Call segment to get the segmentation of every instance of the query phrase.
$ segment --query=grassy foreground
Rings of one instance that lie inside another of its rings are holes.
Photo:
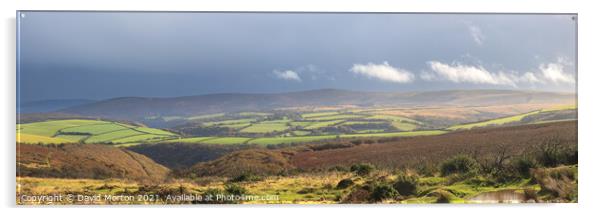
[[[379,170],[368,174],[364,173],[360,175],[352,172],[334,171],[283,176],[255,177],[249,176],[230,179],[213,177],[193,180],[173,180],[167,183],[152,185],[140,184],[133,181],[114,179],[101,180],[85,179],[65,179],[17,177],[17,204],[191,204],[225,204],[229,203],[256,204],[268,204],[272,203],[289,204],[373,203],[397,203],[401,204],[414,203],[487,203],[496,202],[495,196],[509,196],[519,200],[508,200],[504,202],[530,202],[556,202],[551,197],[548,185],[541,176],[499,184],[491,183],[491,179],[481,176],[462,178],[455,176],[432,176],[428,177],[411,174],[413,184],[401,184],[408,175]],[[547,173],[548,177],[558,173],[576,175],[576,166],[543,169],[538,172]],[[59,200],[34,200],[41,195],[63,197]],[[403,191],[401,193],[388,194],[387,187]],[[577,184],[575,178],[570,184]]]

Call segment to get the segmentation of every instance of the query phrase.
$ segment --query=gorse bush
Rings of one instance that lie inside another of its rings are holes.
[[[525,156],[515,157],[511,162],[511,165],[514,171],[522,178],[526,179],[531,177],[531,169],[536,168],[537,166],[537,162],[533,159],[529,157]]]
[[[441,174],[445,176],[452,174],[467,174],[474,173],[478,172],[479,168],[479,164],[476,161],[476,160],[466,155],[458,155],[445,161],[441,164],[440,169]]]
[[[344,189],[349,187],[353,185],[354,184],[353,180],[352,180],[348,178],[344,179],[343,179],[337,184],[336,189]]]
[[[360,164],[355,164],[350,167],[350,171],[362,176],[368,175],[374,171],[375,169],[375,168],[372,164],[366,163],[362,163]]]
[[[395,198],[395,197],[399,196],[399,194],[396,189],[389,185],[385,184],[380,184],[375,186],[372,190],[371,196],[370,196],[373,201],[381,201],[387,199]]]
[[[394,184],[393,186],[397,192],[401,195],[407,196],[411,195],[415,195],[417,191],[418,181],[418,177],[414,176],[404,175],[400,175],[397,180]]]
[[[375,170],[375,167],[372,165],[367,163],[364,163],[360,164],[355,164],[350,167],[350,171],[354,172],[358,175],[362,176],[366,176],[370,174],[371,172]]]
[[[230,180],[232,182],[246,182],[259,181],[263,179],[259,176],[252,174],[247,173],[240,175]]]
[[[246,194],[246,189],[243,187],[239,185],[235,184],[229,184],[225,186],[225,190],[228,194],[233,195],[242,195]]]
[[[577,149],[561,145],[561,140],[558,138],[550,138],[543,141],[537,148],[535,152],[535,157],[540,164],[545,167],[554,167],[560,165],[568,165],[577,164]]]

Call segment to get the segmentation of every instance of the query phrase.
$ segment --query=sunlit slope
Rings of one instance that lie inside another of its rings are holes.
[[[557,121],[570,120],[575,120],[577,116],[577,107],[574,105],[565,105],[556,107],[543,109],[522,114],[516,115],[484,121],[472,123],[457,125],[448,128],[448,130],[453,130],[470,129],[479,127],[496,126],[507,124],[518,123],[532,124],[537,123],[544,123]]]
[[[117,144],[164,140],[179,137],[175,134],[167,131],[151,128],[108,121],[94,120],[89,120],[71,119],[69,120],[58,120],[21,124],[17,124],[17,142],[24,143],[41,143],[45,144],[72,143],[92,143]]]

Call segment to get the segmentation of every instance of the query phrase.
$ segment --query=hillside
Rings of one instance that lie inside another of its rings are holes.
[[[420,92],[365,92],[328,89],[283,93],[264,94],[242,93],[227,93],[180,97],[163,98],[127,97],[110,99],[59,110],[62,112],[90,116],[121,119],[138,120],[151,116],[170,116],[174,115],[185,116],[226,112],[251,111],[271,110],[277,108],[316,106],[354,105],[359,106],[399,106],[410,107],[435,105],[439,106],[450,105],[458,106],[499,105],[534,103],[574,103],[575,95],[570,93],[537,92],[532,91],[492,90],[463,90]]]
[[[145,156],[128,150],[102,145],[81,145],[77,144],[71,145],[35,145],[17,144],[17,176],[40,177],[65,178],[104,179],[115,178],[136,180],[142,182],[158,182],[163,181],[169,172],[168,169]]]
[[[244,174],[267,175],[277,175],[293,168],[292,164],[290,163],[286,153],[274,150],[258,149],[251,149],[247,150],[242,150],[225,155],[215,160],[207,162],[203,162],[195,165],[185,172],[193,174],[197,176],[226,176],[233,177]]]
[[[476,129],[435,136],[426,136],[402,138],[384,143],[368,145],[361,145],[349,148],[343,148],[324,151],[308,151],[295,154],[292,158],[292,163],[297,167],[303,169],[328,168],[338,165],[349,165],[362,162],[372,163],[383,167],[400,168],[407,166],[435,164],[446,158],[459,154],[475,154],[481,157],[486,157],[504,150],[509,155],[515,155],[534,148],[543,143],[550,142],[556,142],[560,145],[576,149],[577,145],[577,121],[565,121],[567,122],[548,123],[491,128]]]
[[[177,137],[177,135],[167,131],[135,125],[127,124],[118,122],[98,120],[82,119],[68,119],[66,120],[54,120],[37,122],[21,124],[17,124],[17,142],[33,144],[42,143],[47,144],[51,143],[55,144],[64,143],[89,143],[118,144],[137,143],[154,140],[153,141]]]
[[[18,104],[17,113],[33,113],[52,112],[57,110],[64,109],[69,107],[81,105],[89,103],[96,102],[94,100],[80,99],[60,99],[58,100],[45,100],[25,102]]]
[[[498,153],[504,149],[506,155],[518,155],[525,151],[529,151],[546,142],[558,142],[559,145],[577,150],[577,121],[571,121],[559,122],[477,129],[455,132],[435,136],[398,137],[358,140],[351,145],[327,145],[304,148],[302,146],[276,150],[246,150],[230,153],[212,161],[200,163],[192,167],[189,172],[201,176],[234,176],[246,173],[264,174],[271,175],[297,169],[308,171],[315,170],[324,170],[338,166],[346,167],[359,163],[370,163],[382,168],[391,168],[398,169],[406,167],[423,166],[428,166],[440,163],[441,161],[459,154],[475,154],[481,157],[487,157]]]

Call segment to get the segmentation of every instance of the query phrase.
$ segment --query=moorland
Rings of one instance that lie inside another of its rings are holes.
[[[73,105],[73,100],[68,105],[36,103],[40,107],[27,107],[37,113],[19,113],[16,126],[17,144],[17,204],[140,204],[223,203],[476,203],[519,202],[577,202],[577,114],[576,95],[569,93],[501,90],[463,90],[428,92],[364,92],[325,89],[311,91],[268,94],[216,94],[169,98],[146,98],[136,97],[116,98]],[[152,195],[151,199],[119,200],[65,200],[52,202],[26,199],[22,195],[53,195],[58,194],[133,196]],[[202,200],[167,199],[184,195],[203,197],[220,196],[234,199]]]

